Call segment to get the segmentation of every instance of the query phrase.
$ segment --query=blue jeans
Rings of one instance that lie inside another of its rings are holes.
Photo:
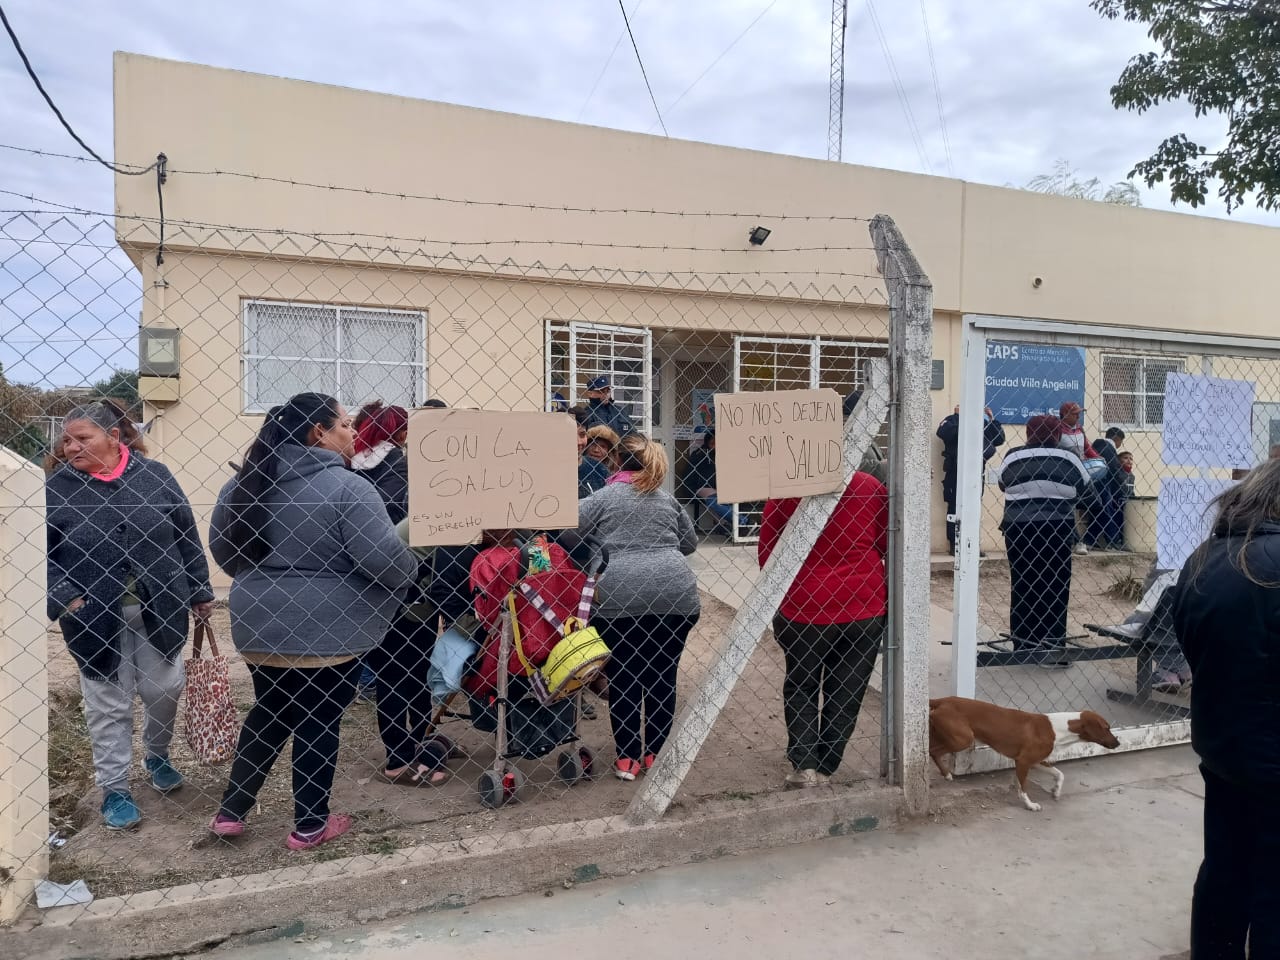
[[[699,498],[709,511],[710,510],[717,519],[727,524],[731,522],[733,514],[733,505],[721,504],[714,495],[704,496]]]

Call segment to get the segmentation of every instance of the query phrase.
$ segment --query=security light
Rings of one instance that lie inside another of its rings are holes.
[[[771,230],[763,226],[757,225],[750,231],[748,239],[752,245],[763,245],[771,233]]]

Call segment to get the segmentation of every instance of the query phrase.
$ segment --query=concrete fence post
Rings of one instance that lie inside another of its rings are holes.
[[[14,922],[33,897],[36,884],[47,876],[49,823],[48,744],[47,623],[44,616],[46,583],[44,509],[44,475],[40,468],[0,446],[0,925]]]
[[[884,215],[875,217],[869,227],[889,299],[890,356],[893,404],[890,439],[891,530],[888,572],[890,583],[890,633],[888,640],[893,655],[887,658],[886,696],[892,699],[893,741],[890,775],[902,788],[907,811],[916,815],[927,811],[929,799],[928,716],[930,612],[930,507],[932,414],[929,394],[932,358],[932,286],[893,220]]]
[[[871,360],[862,401],[845,423],[843,461],[844,485],[835,493],[805,498],[786,526],[775,549],[736,614],[727,634],[726,645],[709,670],[705,681],[680,714],[662,752],[629,807],[626,816],[632,823],[650,823],[664,815],[698,754],[799,569],[808,556],[887,413],[889,394],[889,367],[884,359]]]

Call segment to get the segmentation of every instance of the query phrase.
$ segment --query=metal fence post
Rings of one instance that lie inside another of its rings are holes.
[[[41,469],[4,447],[0,447],[0,926],[15,921],[33,896],[36,884],[47,876],[49,831],[47,625],[43,617],[46,587],[44,512],[44,478]]]
[[[890,612],[888,643],[893,656],[886,657],[886,695],[893,703],[891,776],[903,789],[908,811],[921,814],[928,808],[928,725],[930,601],[930,444],[931,410],[929,398],[932,355],[932,285],[892,219],[882,215],[873,219],[870,230],[889,297],[890,321],[889,325],[892,399],[890,458],[891,532],[889,564]]]

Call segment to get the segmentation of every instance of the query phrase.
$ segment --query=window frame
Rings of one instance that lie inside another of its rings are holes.
[[[350,407],[373,398],[343,398],[343,363],[416,369],[416,376],[411,381],[414,385],[414,395],[407,406],[418,407],[429,396],[426,345],[428,312],[422,310],[296,300],[279,300],[263,298],[244,298],[241,307],[241,347],[240,351],[242,412],[247,415],[264,415],[270,406],[259,403],[252,393],[251,384],[256,384],[256,373],[250,374],[255,361],[297,362],[302,363],[331,362],[334,367],[334,382],[330,391],[344,406]],[[248,348],[256,329],[250,314],[255,306],[292,307],[333,311],[334,340],[332,356],[319,357],[291,356],[251,353]],[[414,324],[415,357],[411,360],[356,360],[343,357],[343,311],[385,315],[389,318],[401,317]]]
[[[1163,386],[1158,392],[1147,390],[1147,365],[1151,362],[1179,365],[1179,370],[1170,372],[1186,372],[1186,355],[1148,354],[1105,352],[1100,357],[1099,380],[1100,413],[1107,427],[1114,426],[1136,432],[1157,432],[1163,429],[1163,415],[1159,423],[1151,423],[1148,419],[1148,399],[1158,396],[1164,398],[1166,394]],[[1142,387],[1134,390],[1110,390],[1106,388],[1107,380],[1106,372],[1108,361],[1136,362],[1135,387]],[[1107,396],[1124,397],[1132,399],[1134,413],[1140,419],[1134,420],[1105,419]]]

